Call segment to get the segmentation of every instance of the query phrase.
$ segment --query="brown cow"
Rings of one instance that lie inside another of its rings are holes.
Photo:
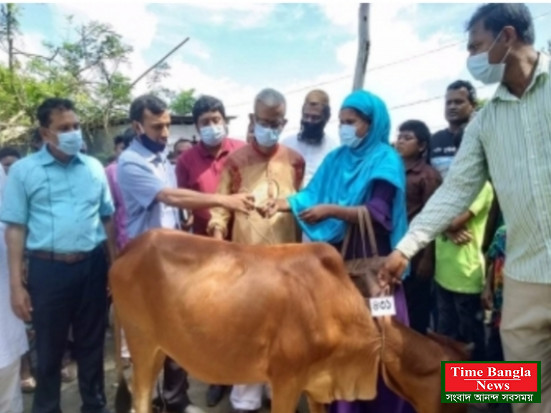
[[[383,323],[388,348],[381,352],[382,336],[363,299],[348,276],[342,259],[334,247],[319,243],[270,246],[250,246],[214,240],[169,230],[153,230],[132,241],[111,268],[109,278],[117,318],[125,332],[134,365],[133,378],[134,407],[136,413],[150,413],[152,388],[166,354],[175,360],[193,376],[205,382],[225,384],[268,382],[273,390],[272,411],[276,413],[293,413],[302,391],[309,397],[311,409],[319,412],[321,404],[336,400],[371,399],[375,397],[381,355],[388,361],[383,376],[390,385],[423,413],[445,412],[437,398],[417,391],[420,387],[412,378],[423,369],[404,350],[403,341],[415,339],[432,352],[419,357],[428,362],[423,379],[430,380],[434,388],[426,390],[439,396],[439,361],[449,358],[437,343],[393,322]],[[119,392],[127,387],[122,380]]]

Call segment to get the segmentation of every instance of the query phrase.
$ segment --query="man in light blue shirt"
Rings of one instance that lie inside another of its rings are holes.
[[[15,163],[11,168],[6,185],[0,218],[7,226],[6,230],[12,306],[16,315],[26,321],[32,320],[36,335],[37,367],[37,383],[32,413],[58,413],[60,409],[61,363],[70,327],[74,338],[74,356],[78,366],[83,413],[107,413],[104,390],[103,367],[103,348],[106,323],[107,299],[107,277],[108,265],[115,252],[111,215],[114,210],[103,167],[98,161],[79,152],[82,147],[82,134],[73,103],[67,99],[52,98],[44,101],[37,110],[41,134],[45,144],[39,151]],[[29,259],[27,280],[23,279],[23,263],[25,248]]]
[[[178,209],[199,209],[220,206],[233,211],[237,210],[246,213],[254,207],[252,197],[246,194],[224,195],[202,193],[190,190],[177,188],[174,169],[167,159],[165,150],[168,140],[171,117],[166,103],[151,94],[138,97],[132,103],[130,109],[130,118],[137,137],[119,157],[117,169],[117,176],[127,215],[127,236],[132,239],[151,229],[157,228],[180,229]],[[191,403],[187,395],[188,384],[186,372],[177,365],[174,361],[167,357],[164,364],[164,373],[163,388],[159,398],[153,402],[160,410],[163,405],[166,412],[173,413],[183,413]]]

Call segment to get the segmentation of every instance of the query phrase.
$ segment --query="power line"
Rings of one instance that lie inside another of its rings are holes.
[[[372,72],[413,60],[459,45],[466,42],[464,41],[447,44],[443,46],[433,49],[414,55],[401,59],[387,63],[368,69],[366,73]],[[353,74],[346,74],[324,81],[283,92],[286,95],[294,94],[325,85],[337,82],[341,80],[349,79],[353,77]],[[240,102],[242,103],[228,105],[227,107],[231,109],[251,104],[251,102]]]
[[[431,54],[440,52],[440,51],[466,43],[466,39],[461,41],[457,41],[417,54],[413,55],[387,63],[368,69],[366,73],[368,73],[411,61]],[[341,80],[352,78],[354,74],[347,74],[328,80],[283,92],[284,95],[289,95],[301,92],[322,86],[340,81]],[[250,101],[242,103],[226,105],[228,109],[233,109],[239,107],[251,105]],[[538,20],[544,17],[551,15],[551,10],[550,10],[533,18],[533,21]],[[441,96],[430,99],[433,100],[441,98]],[[418,103],[424,103],[423,101]]]

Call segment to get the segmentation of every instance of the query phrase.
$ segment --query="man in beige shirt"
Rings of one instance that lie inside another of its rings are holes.
[[[280,133],[285,125],[286,104],[283,95],[272,89],[265,89],[257,95],[251,120],[254,124],[254,138],[246,145],[231,153],[226,160],[218,188],[218,193],[227,195],[244,192],[253,194],[257,208],[268,200],[292,195],[301,187],[305,164],[303,158],[296,152],[278,143]],[[300,241],[300,231],[292,214],[280,213],[270,218],[264,218],[256,211],[248,215],[232,212],[223,208],[212,208],[207,232],[218,239],[228,239],[234,242],[253,245],[291,243]],[[235,412],[248,412],[260,409],[263,385],[234,385],[230,399]]]

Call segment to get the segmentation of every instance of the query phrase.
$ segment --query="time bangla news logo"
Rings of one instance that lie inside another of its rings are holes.
[[[441,369],[441,403],[541,403],[541,361],[503,362],[447,362],[443,361]]]

